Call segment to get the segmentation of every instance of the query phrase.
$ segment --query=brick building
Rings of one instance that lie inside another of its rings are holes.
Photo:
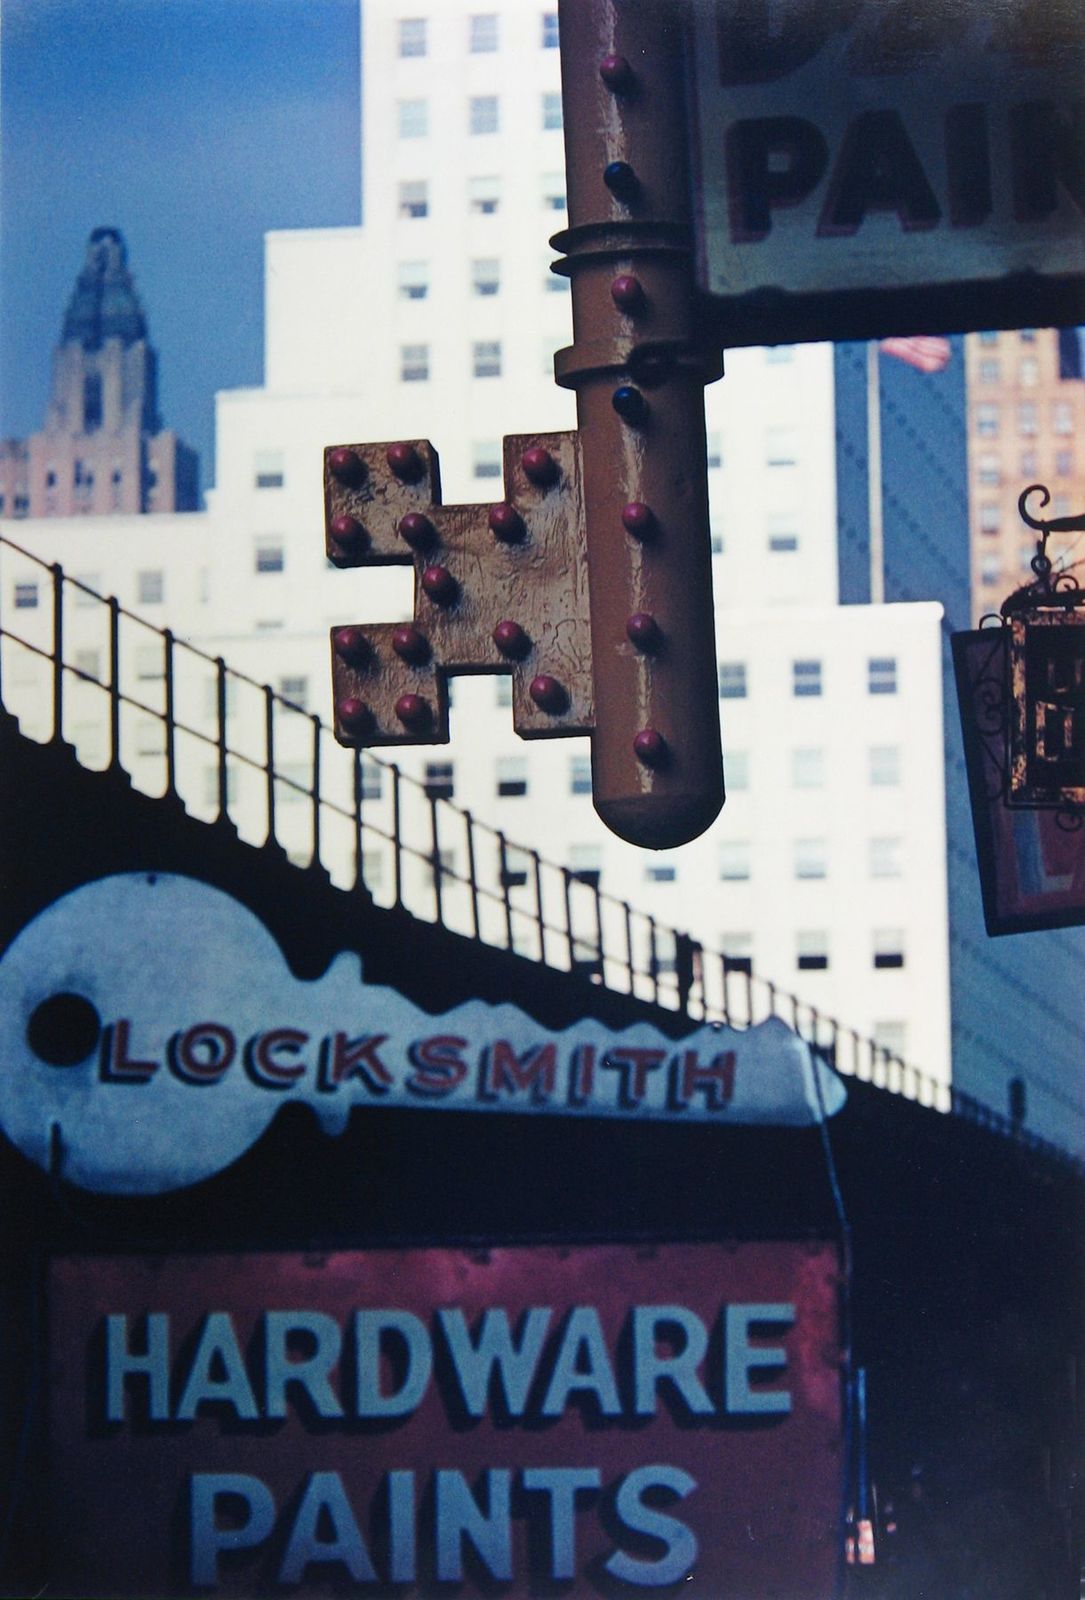
[[[1036,536],[1020,520],[1017,503],[1021,490],[1037,482],[1048,487],[1052,502],[1041,511],[1038,495],[1030,504],[1034,515],[1067,516],[1085,510],[1085,374],[1076,330],[1026,329],[1018,331],[993,331],[970,335],[966,342],[969,407],[969,470],[973,608],[976,618],[997,609],[1007,594],[1032,578],[1030,563],[1036,548]],[[1058,561],[1075,564],[1083,552],[1064,541],[1053,542],[1051,554]]]

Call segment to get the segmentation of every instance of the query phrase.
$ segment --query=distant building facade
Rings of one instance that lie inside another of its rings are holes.
[[[125,242],[116,228],[100,227],[89,236],[86,257],[65,312],[61,340],[54,352],[52,390],[43,428],[25,440],[0,440],[0,514],[17,517],[49,517],[191,511],[198,505],[198,457],[173,431],[162,427],[158,411],[156,353],[148,341],[146,320],[128,268]]]
[[[974,618],[997,610],[1007,594],[1033,578],[1030,563],[1036,551],[1036,536],[1020,519],[1017,502],[1022,489],[1039,482],[1049,489],[1052,501],[1042,509],[1037,495],[1030,504],[1034,514],[1049,517],[1085,512],[1085,370],[1080,329],[1027,329],[1009,332],[990,331],[971,335],[966,341],[969,405],[969,460]],[[1053,544],[1051,555],[1058,561],[1064,550]],[[1077,562],[1079,547],[1067,559]]]
[[[1085,1097],[1081,1092],[1081,1020],[1067,998],[1078,991],[1085,950],[1085,930],[1071,928],[988,939],[984,928],[950,644],[951,633],[969,628],[973,614],[994,611],[1008,592],[1027,579],[1036,539],[1017,518],[1016,496],[1031,482],[1045,482],[1061,506],[1071,475],[1053,475],[1059,451],[1074,444],[1062,430],[1060,403],[1081,404],[1085,384],[1059,377],[1059,334],[1049,329],[974,334],[952,339],[953,357],[943,373],[926,375],[899,361],[881,359],[878,395],[882,452],[882,557],[884,596],[891,609],[900,603],[934,599],[941,605],[942,711],[939,735],[944,738],[946,863],[953,1082],[959,1089],[1012,1116],[1016,1080],[1024,1086],[1029,1127],[1078,1151],[1085,1140]],[[871,592],[867,346],[841,343],[834,351],[837,434],[838,553],[840,604],[867,610]],[[998,582],[975,583],[987,546],[1006,549]],[[977,531],[985,502],[998,504],[1006,521],[1004,536]],[[982,483],[978,460],[999,460],[1000,485]],[[998,407],[996,435],[979,433],[978,422],[992,403]],[[978,364],[993,350],[999,362],[998,393],[991,368],[982,379]],[[1037,408],[1023,413],[1028,435],[1017,436],[1023,403]]]

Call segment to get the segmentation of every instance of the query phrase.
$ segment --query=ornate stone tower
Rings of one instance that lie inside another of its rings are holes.
[[[43,428],[24,443],[9,440],[3,448],[0,471],[6,514],[52,517],[110,513],[174,512],[197,509],[198,465],[196,454],[160,423],[157,402],[157,358],[148,340],[146,321],[128,268],[125,242],[117,229],[99,226],[90,234],[85,260],[65,312],[61,340],[54,353],[52,392]]]

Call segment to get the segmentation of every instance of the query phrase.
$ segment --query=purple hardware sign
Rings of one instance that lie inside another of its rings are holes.
[[[559,1593],[617,1596],[653,1591],[750,1600],[823,1600],[835,1590],[843,1472],[837,1255],[827,1242],[383,1250],[315,1256],[284,1254],[161,1258],[69,1257],[54,1261],[50,1282],[52,1511],[50,1592],[72,1596],[430,1594]]]

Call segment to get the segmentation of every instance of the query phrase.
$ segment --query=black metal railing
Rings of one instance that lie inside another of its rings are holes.
[[[89,584],[0,535],[5,573],[0,618],[0,705],[31,739],[68,742],[84,765],[124,770],[141,789],[181,802],[190,813],[234,828],[244,837],[282,847],[298,865],[325,872],[334,882],[479,940],[706,1022],[742,1027],[779,1015],[844,1075],[982,1125],[1063,1162],[1076,1160],[1069,1154],[752,971],[748,961],[706,947],[602,889],[598,874],[551,863],[389,762],[369,753],[340,751],[326,723],[287,696],[99,593]],[[68,607],[88,609],[79,627],[66,626]],[[95,742],[104,728],[105,750]]]

